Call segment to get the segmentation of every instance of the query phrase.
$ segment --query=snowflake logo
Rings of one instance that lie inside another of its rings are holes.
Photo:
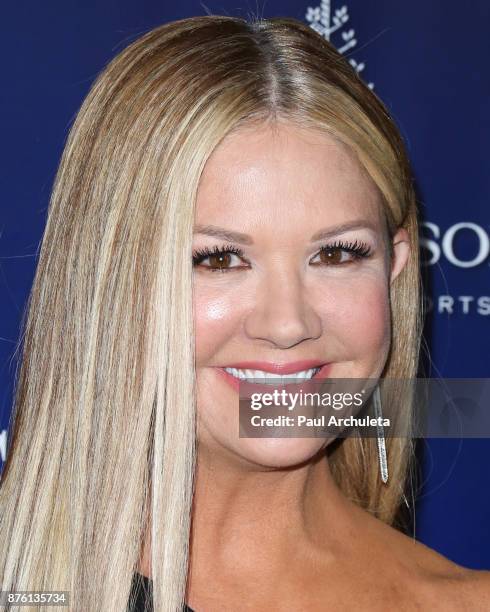
[[[348,12],[347,5],[337,9],[332,13],[332,9],[330,0],[320,0],[320,6],[312,7],[307,7],[305,18],[312,28],[327,40],[331,42],[332,35],[336,33],[335,38],[340,40],[340,45],[336,45],[337,50],[343,54],[357,45],[357,41],[355,37],[355,30],[351,28],[347,30],[342,30],[343,26],[348,23],[350,18]],[[363,71],[365,67],[364,61],[359,63],[354,59],[350,57],[349,62],[359,74]],[[370,89],[374,89],[374,84],[370,82],[367,84]]]

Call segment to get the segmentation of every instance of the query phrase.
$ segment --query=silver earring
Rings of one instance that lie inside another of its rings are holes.
[[[377,433],[377,441],[379,461],[380,470],[381,474],[381,478],[384,483],[387,483],[388,479],[388,469],[383,425],[380,423],[376,425]],[[373,393],[373,398],[375,417],[381,419],[382,415],[381,401],[379,385],[377,385]]]

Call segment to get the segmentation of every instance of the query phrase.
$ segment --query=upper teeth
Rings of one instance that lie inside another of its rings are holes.
[[[233,368],[224,368],[226,372],[242,380],[248,380],[248,382],[256,382],[268,384],[284,384],[292,379],[303,380],[312,378],[320,369],[320,367],[316,368],[314,368],[285,375],[271,373],[260,370],[253,370],[245,369],[245,370]],[[259,379],[256,381],[251,381],[247,379]]]

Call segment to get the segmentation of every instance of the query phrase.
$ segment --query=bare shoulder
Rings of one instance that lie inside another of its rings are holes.
[[[419,582],[423,591],[435,611],[439,609],[450,611],[486,612],[490,611],[490,571],[479,571],[464,567],[453,562],[436,552],[429,549],[433,558],[427,565],[427,573]]]
[[[490,571],[484,570],[478,570],[466,569],[466,574],[465,578],[461,584],[455,586],[455,589],[463,604],[467,606],[467,609],[477,612],[490,610]]]
[[[382,577],[381,586],[387,597],[392,593],[397,603],[397,609],[401,611],[426,610],[433,612],[490,612],[490,571],[469,569],[456,563],[423,543],[376,518],[364,510],[354,509],[353,514],[357,526],[358,542],[363,542],[362,556],[366,568],[371,568],[372,578]]]
[[[461,566],[428,546],[392,528],[388,528],[391,532],[392,542],[396,542],[395,548],[403,565],[409,563],[411,567],[410,576],[414,598],[432,610],[479,612],[490,612],[490,571],[482,570],[475,570]]]

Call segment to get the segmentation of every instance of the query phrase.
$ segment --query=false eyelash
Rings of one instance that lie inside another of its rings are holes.
[[[199,249],[193,252],[193,265],[197,265],[210,255],[221,255],[229,253],[233,253],[242,258],[244,255],[243,251],[239,248],[231,245],[223,245],[219,247],[215,245],[212,249],[208,247],[204,247],[203,249]],[[221,270],[218,268],[214,269],[210,267],[210,271],[226,271],[225,269]]]
[[[368,257],[371,253],[371,248],[366,243],[357,241],[353,242],[344,242],[338,239],[336,242],[320,247],[320,252],[327,252],[334,249],[338,248],[353,254],[357,260],[366,257]]]
[[[356,260],[370,256],[371,252],[371,248],[366,243],[357,241],[353,242],[345,242],[338,240],[333,243],[321,246],[318,252],[328,252],[335,249],[340,249],[353,254]],[[240,248],[230,245],[223,245],[221,246],[215,246],[212,248],[206,247],[197,250],[193,252],[193,265],[195,266],[211,255],[221,255],[231,253],[243,258],[244,254]],[[213,268],[209,267],[210,272],[223,272],[230,271],[227,269]]]

